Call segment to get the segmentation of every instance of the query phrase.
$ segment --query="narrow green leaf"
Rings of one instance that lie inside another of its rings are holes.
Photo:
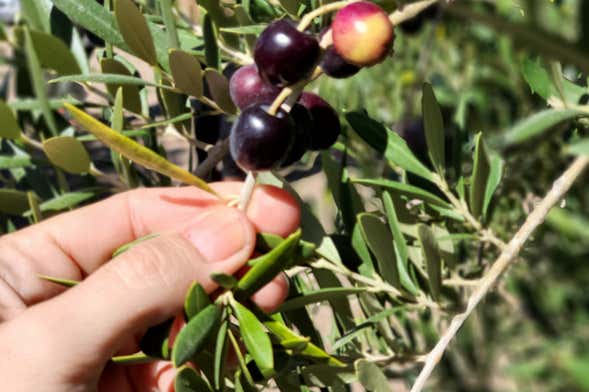
[[[118,83],[107,83],[106,85],[107,89],[111,95],[116,96],[119,89],[122,89],[123,101],[123,107],[132,112],[137,113],[142,113],[142,107],[140,95],[139,86],[134,84]],[[124,64],[117,60],[109,58],[105,58],[100,60],[101,69],[104,74],[114,74],[134,78],[131,73]],[[122,129],[117,129],[115,130],[119,131]]]
[[[75,58],[70,50],[62,40],[52,35],[36,31],[30,31],[32,42],[41,66],[45,68],[49,68],[55,70],[58,74],[63,75],[80,74],[81,70]]]
[[[274,360],[272,346],[270,339],[267,334],[264,326],[252,312],[236,301],[232,301],[231,305],[239,322],[240,332],[248,352],[252,357],[260,370],[266,377],[270,376],[274,371]]]
[[[91,163],[89,155],[82,143],[75,138],[70,136],[58,136],[45,140],[43,143],[43,147],[44,151],[51,163],[69,173],[74,174],[80,174],[89,172]]]
[[[114,11],[119,29],[123,38],[134,54],[151,65],[157,65],[157,60],[155,48],[152,36],[150,30],[144,17],[132,0],[115,0]]]
[[[374,255],[381,275],[383,280],[396,287],[400,287],[401,285],[394,248],[392,235],[387,227],[379,218],[372,214],[368,213],[363,213],[358,216],[358,221],[362,230],[363,236],[368,246]]]
[[[213,99],[222,110],[229,114],[235,114],[237,110],[231,98],[229,91],[229,82],[225,76],[218,72],[212,69],[206,69],[204,75]]]
[[[585,138],[568,147],[568,152],[574,155],[582,155],[589,156],[589,138]]]
[[[179,50],[173,50],[170,54],[169,62],[175,85],[178,89],[184,93],[197,98],[202,97],[203,93],[203,73],[198,59],[189,53]]]
[[[4,100],[0,100],[0,138],[14,139],[18,139],[21,133],[21,129],[14,114],[11,109]]]
[[[355,362],[354,366],[356,370],[357,376],[359,381],[366,390],[372,392],[390,392],[391,390],[388,379],[387,378],[379,367],[374,363],[363,359]]]
[[[168,37],[168,45],[170,49],[175,49],[180,47],[179,38],[176,25],[176,20],[172,8],[172,0],[160,0],[161,11],[165,26]]]
[[[222,33],[228,33],[240,35],[254,35],[258,36],[266,29],[267,25],[265,24],[259,24],[257,25],[248,25],[236,27],[227,27],[219,29]]]
[[[159,236],[160,235],[155,233],[153,234],[149,234],[132,241],[120,247],[116,250],[112,254],[111,258],[115,258],[131,249],[133,247],[148,240],[155,238]]]
[[[391,195],[387,192],[383,192],[383,203],[385,211],[387,215],[389,227],[393,235],[394,246],[397,263],[397,267],[399,271],[400,279],[402,285],[406,289],[413,295],[417,295],[419,289],[413,281],[409,272],[410,265],[409,260],[406,240],[401,230],[400,224],[396,213],[394,204]]]
[[[217,335],[215,346],[214,363],[214,368],[213,372],[214,376],[214,384],[215,390],[223,390],[224,382],[224,369],[226,365],[227,361],[227,355],[228,349],[227,338],[229,326],[229,321],[225,320],[222,324]]]
[[[125,366],[130,366],[142,364],[146,364],[151,363],[158,360],[157,358],[152,358],[141,352],[129,355],[116,356],[111,358],[111,362],[118,365]]]
[[[207,338],[217,326],[221,318],[222,312],[222,308],[215,304],[211,304],[189,321],[181,331],[176,338],[172,352],[172,361],[176,367],[180,366],[192,358],[203,346]]]
[[[183,367],[177,372],[174,387],[174,392],[208,392],[212,390],[208,383],[193,369],[189,367]]]
[[[426,179],[432,181],[434,177],[432,172],[429,171],[426,166],[417,159],[410,149],[405,141],[395,132],[390,131],[388,134],[388,138],[387,147],[385,151],[385,157],[390,163],[410,172]]]
[[[301,237],[301,230],[299,229],[280,244],[265,255],[258,257],[259,261],[240,279],[236,287],[235,294],[238,299],[247,299],[254,293],[268,283],[288,265],[292,258],[295,249]]]
[[[182,182],[192,185],[215,195],[216,193],[206,182],[195,176],[191,173],[173,164],[154,152],[145,147],[113,130],[79,109],[72,105],[66,104],[65,107],[71,114],[77,124],[93,134],[104,143],[127,158],[141,165]]]
[[[355,132],[370,146],[381,153],[385,152],[387,144],[387,133],[390,132],[384,125],[368,116],[364,111],[354,111],[345,114],[345,118]]]
[[[445,201],[439,197],[420,188],[415,186],[395,181],[383,179],[352,179],[353,183],[371,186],[378,186],[389,190],[393,193],[397,193],[408,197],[411,199],[416,199],[421,200],[427,203],[445,208],[451,208],[451,204]]]
[[[291,298],[282,304],[276,312],[285,312],[294,309],[300,308],[310,304],[313,304],[318,302],[329,301],[336,299],[341,299],[357,293],[364,292],[365,288],[353,288],[335,287],[333,288],[327,288],[299,295]]]
[[[169,343],[169,337],[171,328],[174,322],[174,317],[160,324],[149,328],[139,342],[139,346],[142,352],[151,357],[165,360],[169,359],[170,352]]]
[[[501,181],[503,174],[504,162],[499,155],[492,155],[490,158],[490,171],[485,193],[483,208],[483,215],[487,216],[486,215],[494,194]]]
[[[58,284],[65,287],[70,288],[80,283],[80,281],[73,280],[61,278],[53,277],[45,275],[38,275],[38,278],[53,283]]]
[[[74,192],[64,193],[57,196],[40,204],[39,207],[42,212],[53,211],[60,211],[74,207],[85,201],[86,201],[96,196],[96,192],[92,191],[81,191],[79,192]],[[28,211],[23,214],[25,216],[30,216],[32,211]]]
[[[185,315],[187,320],[190,320],[207,307],[207,306],[211,304],[210,298],[200,283],[194,282],[189,290],[186,295],[184,303],[184,309]]]
[[[39,207],[39,201],[37,196],[32,191],[28,191],[27,194],[28,201],[31,213],[32,218],[33,216],[33,221],[34,223],[38,223],[43,219],[41,211]]]
[[[555,94],[555,87],[553,84],[549,74],[538,62],[528,58],[526,58],[522,65],[522,73],[531,90],[539,95],[546,100]]]
[[[133,52],[126,43],[118,29],[117,22],[114,15],[108,11],[95,0],[52,0],[53,4],[63,12],[74,23],[86,29],[105,41],[127,52]],[[168,39],[165,32],[157,26],[148,22],[149,29],[154,41],[158,59],[164,69],[168,69]],[[186,39],[187,48],[194,48],[194,37],[192,33],[186,32],[185,37],[191,39]]]
[[[124,104],[123,87],[119,87],[116,92],[115,97],[113,108],[113,112],[111,122],[111,126],[115,131],[119,132],[123,132],[124,120],[124,115],[123,110]]]
[[[428,281],[431,291],[433,297],[436,301],[440,300],[442,285],[442,261],[438,245],[434,235],[430,228],[426,225],[420,224],[418,228],[418,236],[422,249],[423,254],[426,262],[426,266],[429,279]]]
[[[12,169],[19,168],[24,168],[28,167],[33,166],[33,163],[30,156],[26,155],[15,155],[11,156],[5,155],[0,155],[0,170]]]
[[[424,128],[429,155],[438,172],[443,173],[445,166],[445,132],[441,110],[432,87],[429,83],[424,83],[423,87],[422,110],[424,121]]]
[[[298,339],[302,339],[302,337],[290,329],[275,314],[272,319],[260,310],[254,308],[255,315],[260,319],[269,331],[281,341]],[[342,362],[326,353],[324,350],[310,342],[309,345],[299,354],[308,357],[318,362],[329,364],[336,367],[342,367],[346,366]]]
[[[504,147],[514,146],[528,141],[540,136],[562,122],[574,119],[581,116],[587,116],[587,112],[574,109],[547,109],[523,120],[507,131],[503,138],[502,143]]]
[[[361,225],[357,222],[353,230],[351,239],[353,248],[360,259],[362,263],[358,268],[358,270],[361,274],[365,276],[372,277],[375,273],[374,265],[371,257],[370,252],[363,237]]]
[[[175,88],[161,84],[151,82],[141,78],[117,74],[110,74],[104,73],[102,74],[72,75],[56,78],[49,81],[49,83],[71,82],[86,83],[90,82],[101,83],[116,85],[125,85],[146,86],[157,87],[155,88],[176,92]]]
[[[48,2],[40,0],[20,0],[20,4],[23,15],[32,28],[39,31],[50,32],[50,27],[49,16],[50,8]]]
[[[19,191],[11,189],[4,189],[0,188],[0,212],[11,215],[20,215],[27,210],[28,210],[29,206],[28,200],[26,192]]]
[[[207,66],[216,70],[220,70],[220,58],[221,58],[217,41],[218,40],[214,23],[210,15],[211,14],[206,14],[203,21],[203,35],[205,46],[205,57]]]
[[[215,273],[211,274],[211,279],[220,286],[224,288],[229,290],[233,288],[237,285],[238,281],[237,280],[234,276],[222,273]]]
[[[491,168],[484,141],[481,133],[477,134],[475,139],[474,164],[470,184],[470,208],[472,213],[475,218],[478,218],[483,215],[485,199]]]
[[[25,40],[25,52],[30,78],[32,82],[34,92],[40,103],[40,107],[48,127],[53,134],[57,135],[58,131],[53,112],[50,107],[46,84],[41,66],[35,50],[30,31],[28,28],[24,28]]]

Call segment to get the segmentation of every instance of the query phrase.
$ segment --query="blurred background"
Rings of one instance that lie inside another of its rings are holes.
[[[552,72],[562,73],[575,88],[570,88],[578,104],[588,103],[587,74],[589,59],[589,0],[517,0],[475,1],[457,0],[447,7],[437,7],[396,29],[395,54],[380,66],[363,70],[355,78],[343,80],[321,79],[311,87],[343,113],[363,108],[374,118],[383,122],[404,137],[417,155],[424,154],[423,124],[421,120],[421,89],[424,81],[432,83],[443,110],[452,165],[464,165],[461,157],[472,154],[474,134],[483,131],[490,147],[505,159],[504,177],[498,191],[490,225],[501,238],[508,239],[570,161],[562,148],[588,132],[587,122],[565,122],[548,133],[503,149],[502,136],[522,119],[547,108],[546,97],[531,88],[530,80]],[[589,391],[589,178],[586,173],[559,208],[552,212],[501,284],[470,318],[434,374],[433,391]],[[55,199],[56,183],[65,187],[77,197],[42,207],[44,217],[106,196],[114,189],[109,174],[115,173],[110,151],[95,141],[87,144],[91,157],[104,176],[80,176],[55,172],[42,165],[44,158],[4,139],[0,141],[0,187],[34,192],[44,201]],[[18,0],[0,0],[0,64],[0,95],[18,115],[28,130],[47,127],[27,65],[27,56],[12,29],[27,22]],[[329,231],[337,228],[336,210],[317,156],[312,154],[286,175]],[[98,58],[104,45],[100,39],[68,22],[56,10],[51,25],[54,36],[67,36],[82,69],[99,69]],[[344,134],[352,140],[350,171],[360,177],[375,177],[382,169],[375,162],[375,153],[345,124]],[[101,112],[99,101],[106,90],[87,91],[74,84],[48,85],[50,104],[57,107],[64,101],[96,103],[94,110]],[[0,234],[31,224],[30,208],[6,199],[0,201]],[[193,145],[160,129],[162,150],[176,163],[196,167]],[[204,133],[217,134],[228,126],[219,118],[200,125]],[[143,184],[154,181],[153,175],[137,169],[135,176]],[[143,77],[151,80],[150,71],[129,57]],[[191,1],[179,1],[188,18],[194,10]],[[406,369],[391,370],[390,377],[404,378]],[[370,189],[360,188],[370,210]],[[155,97],[145,96],[147,102],[155,102]],[[49,0],[26,0],[49,4]],[[222,169],[214,178],[223,178]],[[396,385],[402,391],[404,383]]]

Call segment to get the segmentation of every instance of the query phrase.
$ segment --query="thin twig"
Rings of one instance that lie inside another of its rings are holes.
[[[495,285],[508,268],[512,265],[523,246],[533,233],[544,221],[546,216],[553,207],[558,204],[589,164],[589,157],[578,157],[553,185],[551,189],[540,203],[535,208],[492,266],[489,271],[480,281],[480,285],[473,293],[468,301],[466,311],[454,317],[449,327],[428,355],[423,368],[410,392],[420,392],[451,341],[465,321],[484,297]]]
[[[432,5],[440,1],[441,0],[425,0],[410,4],[409,4],[394,12],[389,16],[391,23],[396,26],[400,24],[405,21],[413,18],[426,9]]]
[[[220,141],[212,148],[208,152],[208,156],[203,162],[199,164],[195,171],[195,175],[202,178],[207,176],[224,158],[227,154],[229,150],[229,139],[227,138]]]

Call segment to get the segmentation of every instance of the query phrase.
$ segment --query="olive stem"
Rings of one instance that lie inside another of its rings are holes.
[[[238,209],[242,211],[246,211],[252,197],[256,183],[256,173],[251,171],[247,171],[247,176],[241,191],[239,202]]]
[[[301,20],[297,28],[300,31],[304,31],[312,22],[315,18],[330,12],[336,11],[350,4],[359,1],[357,0],[349,0],[347,1],[341,1],[333,3],[328,4],[318,8],[306,14]]]

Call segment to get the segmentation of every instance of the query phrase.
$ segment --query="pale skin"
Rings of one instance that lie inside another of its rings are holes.
[[[3,390],[22,391],[172,391],[175,371],[168,362],[125,367],[112,364],[109,360],[113,355],[129,354],[138,350],[137,341],[147,328],[181,313],[184,296],[193,281],[198,280],[209,293],[216,288],[209,276],[213,272],[235,273],[243,267],[254,250],[256,232],[268,232],[283,236],[293,232],[299,226],[300,210],[293,198],[279,188],[258,187],[245,214],[213,196],[195,188],[140,189],[115,196],[81,209],[61,215],[0,238],[0,378]],[[280,276],[253,296],[254,301],[265,310],[276,308],[285,298],[288,288],[286,280]],[[38,274],[84,281],[68,291],[57,285],[40,280]],[[111,253],[122,245],[152,233],[159,234],[112,260]],[[211,184],[220,195],[231,196],[239,194],[241,182]]]

